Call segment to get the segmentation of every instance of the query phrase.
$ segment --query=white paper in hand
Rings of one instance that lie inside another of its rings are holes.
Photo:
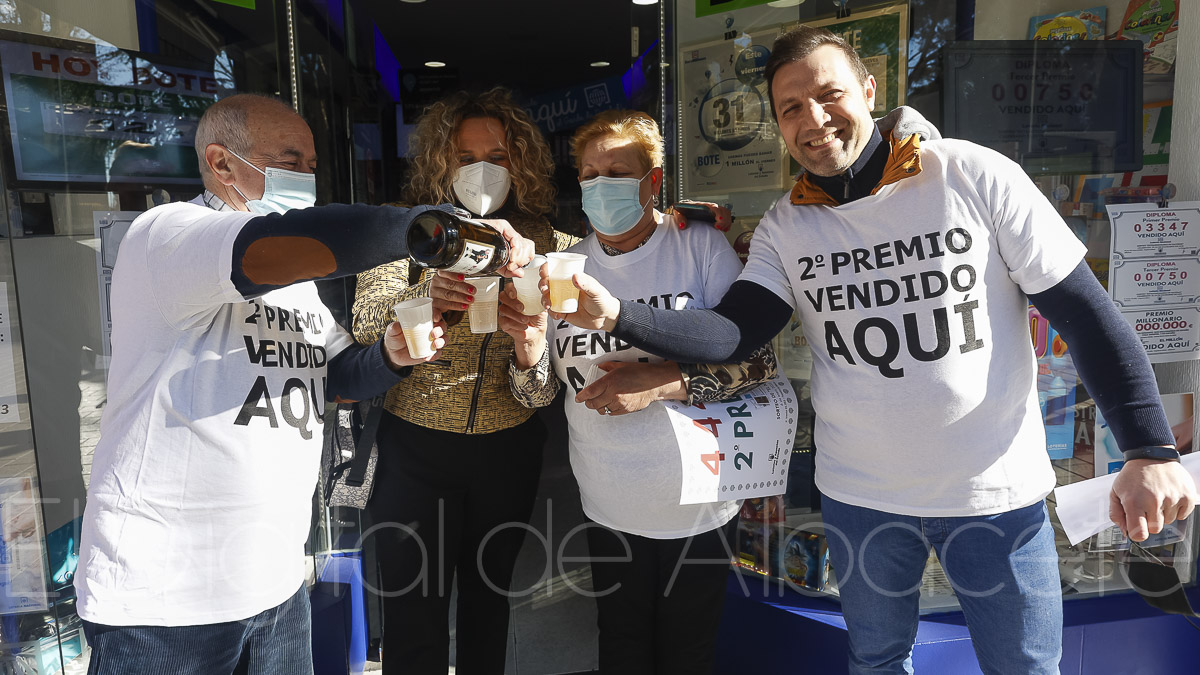
[[[789,381],[781,374],[733,400],[694,406],[675,401],[663,402],[671,417],[678,444],[682,470],[681,504],[708,503],[725,500],[770,496],[785,493],[790,458],[796,430],[797,402],[795,393]]]
[[[1117,473],[1103,476],[1059,487],[1054,490],[1058,518],[1071,545],[1075,545],[1096,534],[1113,524],[1109,517],[1109,498]],[[1182,456],[1182,464],[1196,481],[1200,484],[1200,454],[1192,453]]]
[[[588,387],[607,373],[599,367],[600,361],[595,361],[590,366],[585,378],[583,386],[584,388]]]

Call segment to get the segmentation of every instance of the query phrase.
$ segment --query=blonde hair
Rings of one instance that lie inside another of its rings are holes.
[[[578,129],[573,136],[571,142],[571,154],[575,157],[577,170],[582,170],[582,155],[588,145],[603,137],[613,136],[633,141],[646,170],[661,167],[664,161],[664,140],[654,119],[645,113],[632,110],[608,110],[598,114]]]
[[[404,190],[404,200],[412,204],[430,204],[451,203],[455,201],[452,184],[459,166],[456,136],[463,120],[477,118],[493,118],[502,123],[505,137],[504,145],[509,154],[509,171],[517,208],[533,216],[551,213],[555,207],[554,163],[548,144],[528,113],[513,101],[511,94],[507,89],[498,87],[477,95],[459,92],[427,107],[410,141],[411,165]]]

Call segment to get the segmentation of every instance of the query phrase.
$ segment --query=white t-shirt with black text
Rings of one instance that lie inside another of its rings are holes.
[[[739,501],[681,506],[682,470],[679,448],[665,406],[658,401],[635,413],[607,417],[574,401],[593,363],[602,361],[653,362],[664,361],[608,334],[552,321],[547,337],[555,374],[567,385],[565,403],[570,435],[570,462],[580,488],[584,513],[592,520],[611,529],[656,539],[681,538],[719,528],[737,514]],[[603,252],[594,234],[567,250],[588,255],[585,270],[617,297],[645,302],[660,308],[706,308],[715,306],[738,275],[742,265],[723,234],[710,227],[691,227],[681,231],[672,218],[666,215],[649,241],[638,249],[613,257]]]
[[[113,625],[197,625],[245,619],[284,602],[300,588],[305,578],[304,555],[322,441],[326,362],[353,342],[319,299],[313,282],[300,283],[245,301],[230,281],[234,238],[252,213],[216,211],[196,202],[158,206],[136,218],[122,241],[112,283],[113,353],[99,443],[95,450],[76,579],[79,616],[95,623]]]
[[[1045,291],[1067,277],[1083,258],[1084,248],[1019,166],[995,152],[964,141],[940,140],[921,144],[922,172],[880,189],[878,193],[837,207],[791,204],[786,195],[767,213],[756,232],[742,278],[769,289],[797,310],[813,354],[812,394],[816,416],[816,484],[825,495],[853,505],[913,516],[967,516],[997,513],[1027,506],[1044,498],[1055,485],[1036,390],[1036,365],[1029,332],[1026,295]]]

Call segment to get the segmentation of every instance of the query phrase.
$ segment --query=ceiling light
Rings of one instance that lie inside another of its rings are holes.
[[[599,68],[607,67],[611,65],[609,62],[601,60],[602,61],[596,61],[591,63],[589,66]]]
[[[802,4],[806,0],[773,0],[775,1],[768,2],[767,5],[774,8],[780,8],[793,7]]]
[[[424,65],[431,68],[441,68],[446,66],[446,63],[439,61],[428,61],[424,63]]]
[[[422,3],[426,1],[424,0],[401,0],[401,2],[415,4]]]
[[[650,5],[657,4],[658,0],[633,0],[633,4],[638,5]]]

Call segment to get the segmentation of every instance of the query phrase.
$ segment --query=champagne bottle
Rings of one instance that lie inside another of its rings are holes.
[[[510,258],[510,249],[507,240],[496,230],[483,223],[459,217],[453,214],[438,210],[427,210],[413,218],[407,234],[407,244],[411,260],[420,266],[473,276],[491,275],[508,263]]]

